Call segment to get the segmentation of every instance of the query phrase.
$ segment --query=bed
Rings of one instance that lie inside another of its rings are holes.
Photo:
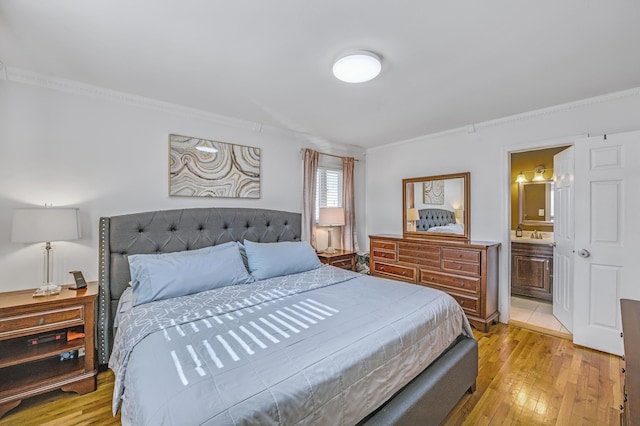
[[[429,208],[430,209],[422,209],[418,210],[419,218],[416,222],[416,230],[420,232],[443,233],[464,235],[464,225],[457,223],[454,212],[449,210]]]
[[[446,294],[428,288],[359,274],[326,265],[304,266],[311,261],[304,244],[300,240],[300,214],[272,210],[229,208],[205,208],[148,212],[100,218],[100,288],[98,314],[98,363],[109,364],[116,374],[113,403],[114,412],[120,408],[124,424],[439,424],[466,391],[474,391],[477,372],[477,346],[461,308]],[[161,259],[164,255],[185,260],[172,266],[180,268],[208,255],[204,269],[221,261],[216,279],[232,280],[236,283],[189,294],[169,294],[147,302],[138,268],[139,259]],[[136,275],[137,295],[132,297],[131,270]]]

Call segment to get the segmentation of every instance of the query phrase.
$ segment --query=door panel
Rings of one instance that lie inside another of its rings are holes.
[[[640,275],[640,263],[636,246],[640,240],[640,224],[637,218],[640,205],[638,190],[640,186],[640,131],[607,136],[582,139],[575,142],[575,206],[584,206],[575,216],[574,303],[574,343],[620,355],[623,350],[620,334],[621,326],[619,298],[640,299],[640,291],[635,283]]]
[[[570,147],[554,156],[554,202],[555,206],[554,239],[555,245],[554,252],[553,303],[553,314],[569,331],[573,331],[573,312],[574,298],[573,293],[574,221],[574,147]]]

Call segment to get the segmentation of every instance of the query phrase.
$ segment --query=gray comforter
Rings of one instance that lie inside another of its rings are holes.
[[[122,315],[109,366],[116,374],[113,402],[114,414],[122,403],[122,424],[151,425],[171,424],[176,425],[222,424],[237,425],[355,424],[378,407],[431,363],[461,334],[472,336],[467,320],[458,304],[446,294],[429,288],[361,275],[328,266],[315,270],[138,306]]]

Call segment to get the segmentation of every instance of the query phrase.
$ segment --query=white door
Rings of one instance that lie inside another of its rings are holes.
[[[619,298],[640,299],[640,156],[640,132],[632,132],[577,140],[575,144],[575,242],[574,267],[574,320],[573,327],[574,343],[619,355],[623,353],[623,343],[620,337],[621,325]]]
[[[554,240],[555,244],[553,260],[553,314],[569,331],[573,331],[574,291],[573,293],[574,230],[574,147],[570,147],[554,156]]]

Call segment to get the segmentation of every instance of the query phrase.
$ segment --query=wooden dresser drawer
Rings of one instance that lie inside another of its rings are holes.
[[[479,265],[481,256],[480,255],[480,251],[474,250],[453,249],[449,248],[442,248],[442,256],[443,260],[458,260],[462,261],[475,263]]]
[[[67,308],[17,315],[4,318],[0,318],[0,339],[22,335],[26,335],[76,325],[80,325],[84,323],[84,307],[81,305]]]
[[[374,262],[374,271],[381,274],[407,281],[416,282],[417,276],[417,272],[416,268],[390,264],[386,263]]]
[[[454,293],[449,293],[451,297],[453,297],[463,309],[467,313],[476,315],[480,315],[480,299],[476,297],[462,295]]]
[[[463,273],[476,275],[480,275],[480,265],[476,263],[471,263],[461,262],[449,260],[443,260],[442,265],[442,270],[458,273]]]
[[[402,262],[413,263],[421,265],[430,266],[434,268],[440,268],[440,249],[436,247],[433,247],[416,244],[409,244],[401,243],[398,247],[398,260]]]
[[[396,261],[396,253],[395,251],[391,252],[390,251],[378,250],[374,249],[371,256],[374,259],[383,259]]]
[[[372,244],[372,248],[375,249],[379,249],[395,251],[397,247],[395,242],[381,241],[373,241]]]
[[[455,289],[453,290],[468,292],[474,294],[479,294],[480,290],[480,278],[466,277],[433,272],[428,270],[420,269],[420,279],[419,283],[431,285],[443,286],[446,289]]]

